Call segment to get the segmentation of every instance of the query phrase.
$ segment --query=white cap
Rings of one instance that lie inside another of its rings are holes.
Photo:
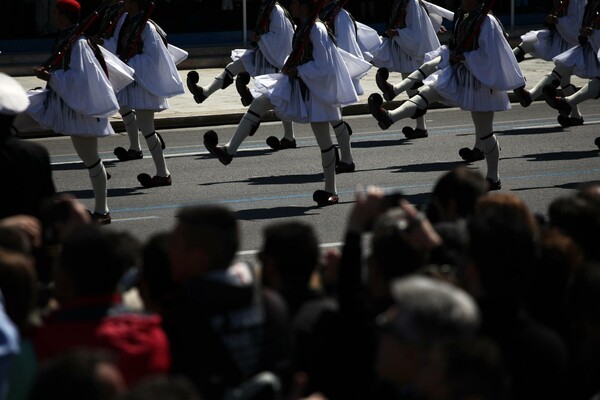
[[[4,73],[0,73],[0,114],[9,115],[15,115],[26,110],[29,104],[29,100],[24,89],[22,87],[15,79]]]

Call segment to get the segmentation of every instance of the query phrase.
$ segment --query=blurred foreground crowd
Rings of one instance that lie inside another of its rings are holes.
[[[485,180],[477,171],[461,167],[445,173],[435,184],[429,203],[416,209],[401,193],[385,193],[375,186],[359,191],[347,220],[342,249],[321,251],[313,227],[295,219],[270,224],[264,229],[262,246],[254,264],[235,260],[240,237],[235,212],[217,204],[180,208],[173,230],[156,233],[143,243],[128,232],[92,223],[89,212],[74,198],[62,196],[46,199],[40,215],[4,215],[0,217],[0,287],[3,306],[0,311],[0,397],[8,399],[274,399],[500,399],[592,399],[600,390],[600,184],[589,184],[551,202],[546,215],[536,215],[512,192],[488,192]]]

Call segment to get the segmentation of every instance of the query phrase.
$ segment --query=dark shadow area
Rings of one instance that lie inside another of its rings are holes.
[[[75,162],[77,163],[59,164],[55,164],[51,166],[53,171],[67,171],[86,170],[85,166],[84,166],[83,162]],[[104,166],[107,170],[116,167],[118,163],[114,161],[103,161]]]
[[[410,143],[410,141],[406,139],[402,139],[403,135],[399,133],[399,139],[379,140],[368,140],[364,141],[352,142],[352,148],[373,148],[378,147],[391,146],[404,145]]]
[[[261,208],[237,211],[236,214],[237,218],[241,220],[264,220],[280,218],[298,217],[308,215],[316,215],[316,212],[309,212],[311,211],[315,211],[319,209],[317,205],[308,207],[290,206],[270,208]]]
[[[274,185],[291,184],[314,183],[323,182],[323,173],[317,173],[315,174],[307,174],[285,175],[275,176],[253,177],[247,179],[231,181],[208,182],[199,184],[199,186],[210,186],[218,184],[243,183],[251,185]]]
[[[264,149],[262,150],[250,150],[238,151],[233,158],[232,164],[235,163],[235,159],[238,158],[252,157],[270,155],[275,151],[268,149]],[[218,159],[214,156],[210,154],[205,154],[194,157],[195,160],[214,159],[218,163],[219,163]]]
[[[554,152],[534,154],[529,154],[521,156],[515,158],[524,158],[530,161],[565,161],[578,160],[588,158],[598,158],[598,150],[591,150],[589,151],[568,151]]]
[[[243,181],[251,185],[269,185],[292,184],[315,183],[322,182],[324,178],[323,177],[323,173],[317,173],[315,174],[305,174],[287,175],[273,176],[255,177],[249,178]]]
[[[515,129],[505,130],[496,131],[497,134],[506,135],[506,136],[511,135],[535,135],[540,134],[555,133],[564,131],[564,128],[560,126],[555,127],[547,128],[538,127],[532,128],[519,128]]]
[[[589,184],[600,184],[600,181],[594,180],[593,181],[583,182],[575,182],[558,185],[544,186],[535,187],[515,188],[511,188],[510,190],[515,192],[519,191],[523,191],[547,189],[552,189],[557,188],[569,190],[575,190],[575,191],[579,190],[585,186]]]
[[[463,161],[451,161],[449,162],[425,163],[408,165],[397,167],[398,169],[392,172],[396,173],[413,172],[431,172],[448,171],[455,168],[459,166],[464,166],[466,163]]]
[[[138,190],[142,188],[125,188],[107,189],[107,195],[110,203],[110,197],[118,197],[129,196],[142,195],[145,193]],[[72,190],[63,192],[63,193],[72,195],[78,199],[93,199],[94,197],[93,191],[90,189],[88,190]]]

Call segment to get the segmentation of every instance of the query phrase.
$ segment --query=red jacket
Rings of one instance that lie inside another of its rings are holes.
[[[44,320],[42,326],[33,332],[32,339],[40,361],[54,356],[66,350],[84,347],[105,349],[113,352],[117,359],[118,365],[127,383],[131,384],[143,377],[160,373],[167,373],[170,367],[170,352],[168,340],[163,330],[160,316],[153,314],[144,314],[119,311],[120,298],[112,296],[82,298],[64,305]]]

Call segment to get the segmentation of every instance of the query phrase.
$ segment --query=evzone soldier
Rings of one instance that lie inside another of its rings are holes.
[[[563,97],[557,97],[555,82],[546,85],[543,89],[547,104],[560,112],[559,123],[564,126],[582,125],[584,119],[576,120],[572,117],[573,113],[579,114],[577,105],[584,101],[600,98],[600,63],[598,58],[600,49],[600,0],[589,0],[586,9],[585,17],[580,32],[579,45],[570,49],[554,58],[556,66],[554,73],[557,69],[562,73],[566,73],[589,79],[588,83],[573,94]],[[563,121],[568,120],[568,125],[561,121],[561,117]]]
[[[455,16],[455,26],[449,46],[442,46],[431,57],[441,56],[441,62],[435,72],[423,81],[424,85],[417,94],[392,111],[388,111],[382,108],[383,98],[378,94],[372,94],[368,100],[371,112],[382,129],[386,129],[394,123],[406,117],[416,118],[424,115],[432,102],[442,100],[459,106],[462,110],[470,111],[475,127],[475,132],[484,153],[487,165],[487,179],[490,190],[497,190],[502,187],[498,172],[499,154],[499,146],[493,130],[493,122],[494,112],[511,109],[507,92],[523,86],[525,81],[499,21],[489,13],[490,8],[485,6],[481,0],[461,0],[460,7]]]
[[[348,65],[360,68],[361,72],[352,73],[356,76],[352,80],[357,95],[362,95],[364,91],[359,79],[366,75],[371,66],[365,59],[365,51],[359,42],[359,33],[358,24],[350,14],[343,7],[347,0],[326,0],[319,17],[334,36],[337,47],[358,59],[347,62]],[[355,166],[351,152],[350,136],[352,135],[352,130],[349,124],[342,119],[331,124],[335,134],[340,152],[340,160],[336,163],[336,174],[355,172]],[[376,31],[366,26],[361,26],[361,34],[378,36]]]
[[[113,151],[121,162],[143,158],[139,137],[140,130],[144,137],[153,159],[156,169],[154,177],[144,173],[138,175],[137,179],[143,187],[147,188],[172,185],[172,179],[164,157],[164,141],[155,130],[154,119],[155,112],[159,112],[169,108],[167,99],[184,93],[183,85],[175,65],[187,57],[186,52],[168,44],[165,32],[149,18],[154,6],[153,0],[124,0],[123,5],[124,14],[111,14],[119,17],[111,36],[104,38],[104,45],[135,70],[135,81],[118,93],[119,111],[123,119],[129,140],[129,150],[119,146]],[[112,26],[108,22],[103,26]]]
[[[108,118],[116,113],[119,107],[115,92],[124,85],[133,81],[131,70],[108,52],[100,48],[84,36],[85,28],[94,22],[89,18],[77,26],[80,16],[80,4],[74,0],[58,0],[55,7],[54,20],[59,32],[52,57],[41,66],[34,69],[34,73],[38,78],[47,82],[46,89],[35,89],[28,92],[30,104],[26,112],[37,124],[62,134],[70,136],[75,149],[88,171],[91,181],[95,199],[94,212],[90,212],[94,221],[103,224],[111,223],[111,217],[107,203],[107,173],[98,152],[98,138],[114,134]],[[15,122],[16,128],[27,128],[29,123],[26,118]]]
[[[556,57],[579,45],[580,31],[584,18],[586,6],[586,0],[554,0],[554,7],[545,18],[546,29],[531,31],[521,37],[522,41],[513,51],[519,63],[524,59],[525,54],[530,53],[546,61],[556,61]],[[544,86],[551,84],[556,87],[560,86],[566,95],[572,95],[576,89],[571,83],[572,70],[557,64],[553,71],[540,80],[533,88],[527,91],[527,95],[521,97],[520,103],[523,107],[527,107],[543,93]],[[583,120],[579,111],[576,107],[570,115],[559,115],[558,122],[563,126],[581,125]]]
[[[250,39],[253,45],[253,49],[237,49],[232,51],[232,60],[216,78],[206,87],[198,86],[199,74],[195,71],[189,71],[187,78],[187,87],[192,94],[196,103],[202,103],[218,89],[224,89],[231,85],[236,77],[236,88],[240,95],[243,106],[249,106],[254,97],[247,86],[251,77],[279,72],[292,49],[292,40],[294,33],[294,23],[288,12],[275,0],[262,0],[259,10],[255,28],[251,35]],[[267,141],[270,147],[277,150],[295,148],[296,144],[292,122],[282,120],[284,131],[284,137],[280,140],[275,137],[270,137]]]
[[[357,102],[358,98],[352,83],[352,78],[344,61],[327,28],[318,18],[320,7],[317,0],[292,0],[290,10],[301,22],[294,36],[293,49],[284,66],[281,74],[259,76],[255,90],[261,90],[261,94],[255,98],[237,128],[231,140],[225,145],[218,145],[218,137],[215,131],[207,131],[204,136],[204,143],[209,152],[218,158],[222,164],[228,165],[244,139],[259,128],[261,116],[271,109],[283,120],[310,124],[321,152],[321,157],[325,180],[325,190],[314,191],[313,199],[320,206],[337,204],[339,200],[335,182],[335,149],[330,136],[329,125],[332,121],[339,121],[341,117],[340,107]]]
[[[425,54],[438,48],[440,43],[430,18],[423,4],[418,0],[395,0],[392,7],[390,18],[387,24],[385,33],[382,37],[382,44],[373,54],[372,64],[379,67],[376,76],[376,82],[379,88],[383,91],[385,100],[390,101],[398,94],[387,82],[390,71],[401,73],[404,80],[411,73],[418,70],[423,63]],[[428,134],[424,118],[419,116],[416,120],[416,128],[404,127],[402,133],[409,139],[425,138]],[[416,95],[419,84],[406,90],[409,96]]]

